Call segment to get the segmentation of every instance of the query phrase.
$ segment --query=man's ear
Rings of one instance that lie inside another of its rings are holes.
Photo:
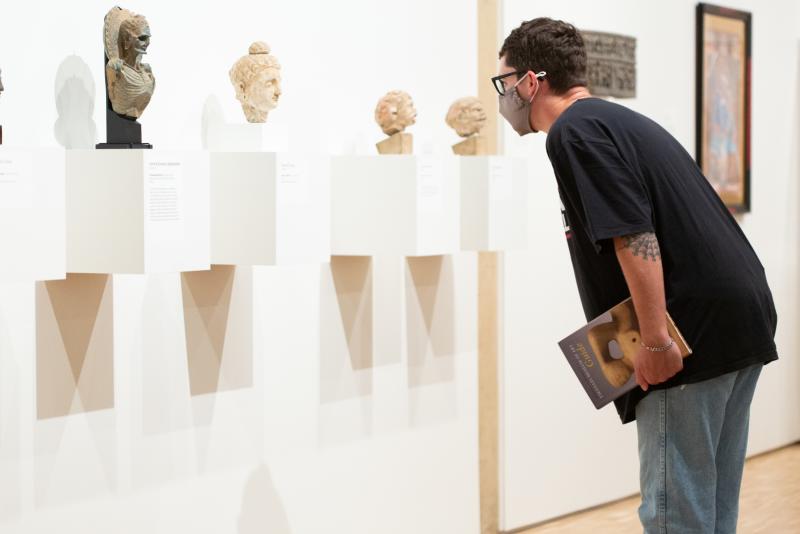
[[[549,79],[545,76],[541,78],[537,78],[539,83],[539,94],[551,94]]]
[[[523,87],[529,95],[535,85],[534,75],[531,71],[527,71],[518,78],[519,85],[517,85],[518,88]]]

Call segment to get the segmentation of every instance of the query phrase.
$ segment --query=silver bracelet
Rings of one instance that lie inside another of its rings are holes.
[[[647,350],[651,352],[664,352],[670,349],[675,343],[674,339],[670,338],[670,341],[668,345],[660,347],[651,347],[644,344],[644,342],[641,342],[641,346]]]

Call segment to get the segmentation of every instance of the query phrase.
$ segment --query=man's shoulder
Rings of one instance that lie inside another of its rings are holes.
[[[633,129],[639,129],[646,123],[650,122],[647,118],[635,111],[625,106],[598,98],[593,97],[577,101],[567,108],[555,122],[550,132],[554,134],[553,142],[563,146],[570,143],[583,142],[606,142],[617,137],[623,132]]]
[[[606,129],[605,125],[609,111],[608,106],[619,106],[597,98],[588,98],[576,101],[565,110],[561,114],[553,124],[548,135],[548,144],[554,149],[573,142],[577,142],[585,139],[595,137]]]

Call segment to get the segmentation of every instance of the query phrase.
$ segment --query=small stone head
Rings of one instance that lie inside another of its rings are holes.
[[[384,133],[390,136],[404,131],[409,126],[415,124],[417,112],[410,95],[403,91],[395,90],[388,93],[380,99],[375,110],[375,119]]]
[[[265,42],[255,42],[250,46],[248,55],[242,57],[234,64],[229,73],[230,79],[235,89],[236,97],[240,102],[248,122],[255,123],[265,123],[270,111],[276,108],[281,94],[281,67],[277,59],[270,52],[270,48]]]
[[[454,129],[458,135],[465,138],[474,135],[479,134],[485,125],[487,119],[487,115],[483,105],[479,99],[475,97],[465,97],[457,100],[452,104],[448,111],[446,118],[447,125]]]
[[[148,22],[144,16],[140,15],[135,15],[122,21],[119,28],[119,38],[118,42],[119,52],[119,57],[123,59],[129,66],[134,67],[141,61],[141,57],[146,53],[150,44],[151,34]]]

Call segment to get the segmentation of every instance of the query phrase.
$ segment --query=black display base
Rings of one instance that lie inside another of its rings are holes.
[[[153,148],[152,144],[148,143],[100,143],[96,145],[96,149],[151,149]]]
[[[99,149],[153,149],[151,144],[142,142],[141,125],[136,119],[118,114],[113,111],[110,106],[110,102],[108,102],[106,121],[107,129],[107,142],[95,145]]]

